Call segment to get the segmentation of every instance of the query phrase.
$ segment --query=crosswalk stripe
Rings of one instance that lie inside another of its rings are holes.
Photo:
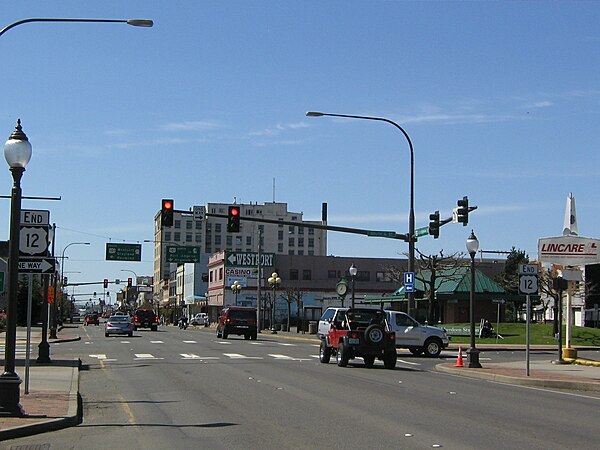
[[[134,359],[138,360],[145,359],[159,359],[161,360],[165,358],[157,357],[156,357],[151,354],[135,354],[134,353],[135,357]]]
[[[239,354],[231,353],[223,353],[223,355],[227,356],[232,359],[265,359],[261,357],[252,357]]]
[[[277,354],[269,354],[269,356],[279,360],[299,361],[306,361],[310,359],[305,359],[292,357],[287,355]]]
[[[204,357],[193,354],[180,354],[182,357],[182,359],[193,359],[210,360],[221,359],[218,357]]]

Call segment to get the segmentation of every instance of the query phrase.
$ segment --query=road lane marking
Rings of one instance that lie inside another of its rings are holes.
[[[155,344],[163,344],[164,342],[160,340],[151,340],[150,343]]]
[[[286,343],[280,343],[282,342],[278,343],[279,345],[284,346],[292,346],[296,347],[297,345],[298,344]]]
[[[228,357],[232,359],[265,359],[261,357],[252,357],[239,354],[231,353],[223,353],[223,355]]]
[[[190,340],[184,340],[183,343],[190,344],[196,344],[197,342],[198,341]]]
[[[90,354],[89,357],[93,358],[97,358],[99,360],[106,360],[107,358],[106,354]]]
[[[134,354],[135,356],[134,360],[148,360],[150,359],[161,360],[165,358],[157,357],[156,357],[151,354]]]
[[[420,366],[421,364],[419,363],[408,361],[400,359],[397,360],[397,361],[405,364],[414,365]]]
[[[295,358],[287,355],[277,354],[269,354],[269,356],[279,360],[299,361],[307,361],[310,359]]]
[[[193,354],[180,354],[182,357],[182,359],[191,359],[210,360],[214,360],[221,359],[218,357],[204,357]]]

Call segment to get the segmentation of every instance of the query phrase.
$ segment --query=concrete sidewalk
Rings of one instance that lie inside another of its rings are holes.
[[[29,393],[25,395],[25,359],[17,355],[17,372],[22,380],[20,387],[20,402],[25,415],[21,417],[6,417],[0,416],[0,441],[21,437],[64,428],[76,425],[81,422],[81,414],[79,406],[79,359],[67,359],[53,358],[51,353],[51,363],[41,364],[36,363],[37,353],[37,346],[41,340],[41,330],[33,329],[31,335],[31,349],[29,379]],[[57,342],[67,342],[81,339],[76,331],[66,328],[58,332],[59,339],[53,339],[49,340],[50,345]],[[26,329],[20,327],[17,331],[17,348],[26,344]],[[5,343],[5,334],[0,332],[0,342]],[[4,352],[0,361],[4,364]]]

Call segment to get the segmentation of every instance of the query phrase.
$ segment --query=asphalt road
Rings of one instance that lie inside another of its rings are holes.
[[[49,444],[52,449],[86,448],[177,449],[181,448],[238,449],[361,448],[532,449],[597,448],[597,415],[600,399],[585,394],[518,387],[438,373],[431,370],[439,360],[420,358],[401,352],[396,370],[386,370],[379,361],[372,370],[364,368],[360,359],[351,362],[348,368],[339,368],[335,363],[321,364],[318,359],[318,347],[314,341],[291,340],[263,333],[256,342],[233,336],[227,340],[217,339],[213,330],[166,327],[157,332],[139,330],[134,337],[104,337],[102,327],[80,327],[82,341],[53,345],[52,355],[79,356],[85,365],[80,377],[80,391],[83,399],[84,421],[77,427],[7,442],[5,448]],[[499,352],[481,356],[498,360],[523,357],[523,353]]]

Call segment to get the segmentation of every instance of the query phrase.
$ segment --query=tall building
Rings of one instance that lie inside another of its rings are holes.
[[[193,279],[189,284],[185,272],[180,284],[193,286],[194,291],[183,295],[203,295],[208,289],[208,256],[214,253],[225,250],[236,252],[258,252],[259,246],[258,237],[261,233],[261,252],[288,255],[299,255],[322,256],[327,254],[327,231],[321,229],[285,224],[275,224],[244,220],[245,218],[273,220],[303,224],[326,224],[326,205],[323,204],[323,221],[303,221],[303,212],[289,212],[287,203],[274,203],[259,203],[241,204],[241,225],[239,233],[227,233],[227,218],[212,217],[211,214],[227,216],[230,203],[208,203],[204,208],[202,213],[195,216],[192,210],[184,212],[175,209],[172,227],[162,227],[160,210],[154,217],[154,294],[164,306],[170,298],[172,303],[178,297],[176,283],[177,264],[168,262],[166,251],[168,246],[192,246],[200,248],[200,262],[194,265],[194,270],[188,271]]]

